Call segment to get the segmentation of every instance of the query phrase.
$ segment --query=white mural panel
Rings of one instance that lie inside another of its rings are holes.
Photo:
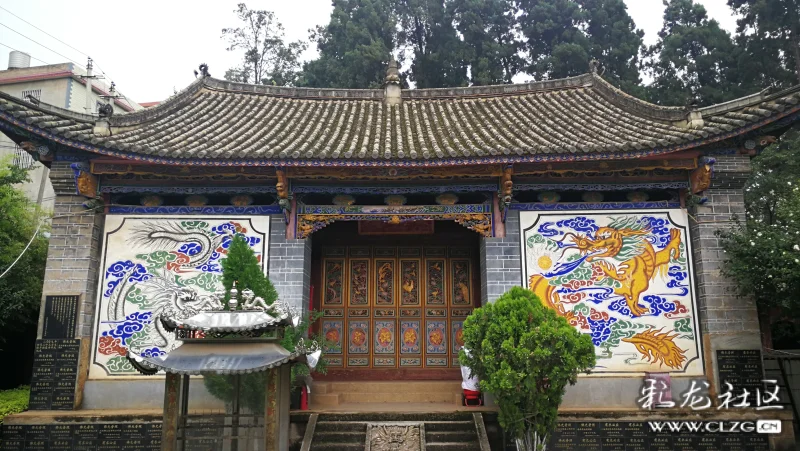
[[[182,343],[174,339],[174,334],[165,331],[159,319],[162,312],[169,308],[184,312],[189,315],[204,304],[209,296],[222,288],[222,271],[220,260],[224,259],[231,241],[236,234],[245,236],[266,272],[269,231],[269,216],[226,217],[214,216],[173,216],[109,215],[106,219],[94,332],[93,357],[90,372],[90,379],[134,377],[139,375],[125,358],[128,350],[140,355],[150,356],[168,353]]]
[[[606,375],[651,372],[667,372],[683,375],[703,375],[701,343],[697,321],[687,215],[680,209],[655,211],[631,211],[521,212],[523,281],[545,304],[554,309],[582,333],[590,334],[596,348],[597,364],[593,374]]]

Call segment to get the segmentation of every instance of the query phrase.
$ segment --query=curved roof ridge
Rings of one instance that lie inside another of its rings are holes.
[[[589,73],[577,76],[564,78],[523,83],[443,88],[406,89],[402,91],[403,99],[426,99],[472,97],[479,97],[517,94],[531,92],[545,91],[558,89],[584,87],[593,84]]]
[[[651,119],[670,122],[686,120],[687,111],[685,107],[665,106],[657,105],[638,98],[629,94],[618,88],[597,74],[589,74],[595,82],[594,86],[601,95],[608,101],[613,103],[624,110],[636,113]]]
[[[769,95],[770,88],[767,88],[757,93],[749,95],[718,104],[712,105],[699,109],[702,114],[710,116],[724,114],[730,112],[757,105],[763,102],[769,102],[800,91],[800,84]]]
[[[243,83],[217,79],[209,77],[205,79],[205,85],[210,89],[217,89],[232,92],[236,92],[271,95],[278,97],[282,97],[316,99],[341,99],[352,100],[356,99],[371,100],[381,100],[384,96],[384,89],[362,89],[328,88],[295,87],[277,86]]]
[[[184,103],[205,85],[206,81],[206,77],[199,77],[185,88],[179,92],[150,108],[143,109],[136,112],[112,116],[109,123],[113,126],[124,126],[137,124],[154,120],[170,112],[175,108],[184,105]]]
[[[79,122],[88,123],[95,123],[99,116],[77,112],[46,103],[41,101],[35,104],[7,93],[0,91],[0,99],[5,99],[39,112],[44,113]]]

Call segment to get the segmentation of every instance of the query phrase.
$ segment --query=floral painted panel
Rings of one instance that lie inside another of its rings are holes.
[[[343,297],[343,276],[344,260],[336,259],[327,259],[324,263],[324,296],[323,300],[325,305],[341,305]]]
[[[463,321],[451,321],[452,337],[452,352],[454,356],[457,356],[460,349],[464,346],[463,331]]]
[[[416,354],[420,353],[420,320],[415,320],[411,321],[401,321],[401,348],[400,352],[403,354]]]
[[[703,371],[691,267],[691,252],[688,234],[688,220],[685,211],[677,209],[661,211],[555,212],[549,213],[521,212],[523,273],[525,284],[548,306],[567,319],[576,329],[591,336],[597,352],[597,365],[593,374],[669,372],[685,375],[702,375]]]
[[[453,259],[450,264],[452,273],[452,293],[451,304],[455,306],[471,305],[471,284],[470,261],[463,259]]]
[[[377,354],[393,354],[395,351],[395,320],[389,321],[375,321],[374,324],[374,352]]]
[[[445,297],[444,276],[445,260],[433,259],[428,259],[425,264],[426,266],[426,279],[427,283],[426,290],[426,305],[445,305]]]
[[[428,354],[447,354],[447,340],[446,325],[445,321],[432,321],[430,320],[426,322],[426,349]]]
[[[401,272],[402,276],[401,291],[401,305],[420,305],[419,296],[419,276],[420,264],[418,260],[401,260]]]
[[[348,339],[349,343],[348,352],[350,354],[369,354],[369,321],[349,321],[349,332]]]
[[[339,320],[324,320],[322,324],[323,332],[325,343],[323,346],[323,354],[342,354],[342,327],[343,321]]]
[[[349,261],[350,267],[350,276],[349,274],[350,286],[349,291],[350,305],[368,305],[369,303],[368,281],[370,260],[353,259]]]
[[[394,299],[394,260],[376,260],[376,305],[381,306],[391,306],[395,304]]]
[[[187,317],[208,304],[210,296],[222,289],[222,269],[220,264],[234,236],[239,235],[245,237],[263,266],[267,256],[269,229],[269,216],[237,217],[110,215],[106,218],[100,285],[97,302],[97,320],[94,333],[93,358],[90,374],[91,379],[139,376],[124,356],[129,352],[144,356],[164,355],[182,344],[163,328],[159,317],[167,310],[175,310]]]

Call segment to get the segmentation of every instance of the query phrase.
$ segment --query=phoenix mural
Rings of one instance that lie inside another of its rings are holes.
[[[175,216],[157,217],[111,215],[107,218],[102,270],[97,303],[97,321],[95,327],[94,358],[90,376],[94,378],[138,375],[125,357],[128,350],[143,356],[163,355],[182,344],[164,329],[159,318],[167,312],[174,312],[183,317],[188,317],[211,304],[213,295],[222,289],[222,268],[219,260],[224,259],[234,235],[244,236],[263,266],[267,256],[269,217],[255,217],[227,218]]]
[[[591,212],[547,213],[521,212],[523,269],[525,284],[546,304],[580,331],[590,335],[597,350],[597,366],[594,373],[672,372],[690,375],[703,374],[690,266],[686,214],[681,209],[655,212]]]

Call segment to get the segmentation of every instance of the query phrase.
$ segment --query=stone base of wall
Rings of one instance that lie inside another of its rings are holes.
[[[50,411],[27,412],[6,417],[0,431],[0,451],[99,451],[103,450],[124,451],[154,451],[161,450],[162,426],[162,410],[143,410],[139,411],[129,409],[123,410],[56,412]],[[292,414],[290,420],[290,451],[299,451],[308,419],[308,414]],[[224,449],[220,446],[212,449]]]
[[[121,380],[90,380],[86,382],[83,393],[82,410],[105,410],[128,409],[134,410],[151,409],[161,410],[163,406],[165,380],[154,376],[150,378],[145,378]],[[224,409],[224,404],[219,400],[215,398],[207,391],[201,378],[193,377],[190,382],[190,408],[200,410],[219,410]]]
[[[559,413],[559,424],[551,439],[548,449],[578,451],[663,451],[680,450],[794,451],[796,447],[791,413],[779,411],[685,411],[597,410],[562,409]],[[68,450],[89,451],[101,450],[132,451],[161,449],[161,410],[156,410],[93,411],[58,412],[50,411],[28,412],[7,417],[0,431],[0,449],[7,451],[37,450],[42,451]],[[762,419],[779,420],[783,431],[777,435],[750,431],[709,433],[705,432],[653,432],[649,422],[694,422],[700,424],[720,424],[747,428]],[[515,450],[513,440],[503,434],[496,412],[482,412],[492,450]],[[294,411],[290,416],[290,451],[299,451],[310,412]],[[372,413],[376,420],[385,421],[387,415],[437,416],[446,419],[448,412],[426,414]]]

